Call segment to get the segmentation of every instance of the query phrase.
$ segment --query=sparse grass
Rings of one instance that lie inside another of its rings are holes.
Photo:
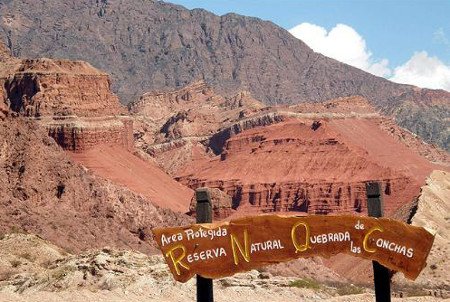
[[[290,287],[304,288],[308,288],[311,289],[318,290],[321,288],[321,284],[317,281],[312,279],[306,278],[302,279],[300,279],[293,281],[292,280],[289,284]]]
[[[405,290],[406,296],[409,297],[413,297],[428,296],[430,295],[429,291],[426,290],[421,288],[417,288],[413,287],[415,288],[409,288]]]
[[[348,285],[344,285],[340,287],[338,287],[336,293],[341,296],[343,296],[361,294],[365,292],[365,289],[361,287],[356,286],[352,284]]]

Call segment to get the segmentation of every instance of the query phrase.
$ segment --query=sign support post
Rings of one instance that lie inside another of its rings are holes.
[[[376,261],[372,261],[373,265],[374,278],[375,292],[376,302],[391,302],[390,287],[391,277],[388,269],[380,264]],[[368,213],[369,217],[374,217],[379,218],[383,216],[383,204],[381,192],[381,184],[377,182],[370,182],[366,184],[367,203]]]
[[[212,223],[212,209],[211,198],[209,192],[207,188],[198,188],[196,191],[196,223]],[[213,286],[212,279],[204,278],[197,274],[197,302],[213,302]]]

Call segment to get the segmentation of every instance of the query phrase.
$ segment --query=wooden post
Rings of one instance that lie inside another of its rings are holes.
[[[212,209],[211,198],[209,192],[207,188],[198,188],[196,191],[196,223],[208,223],[212,222]],[[204,278],[198,275],[197,276],[197,302],[213,302],[213,286],[212,279]]]
[[[372,260],[373,266],[374,278],[375,292],[376,302],[391,302],[390,287],[391,277],[388,269],[377,262]],[[370,182],[366,184],[367,203],[368,213],[369,217],[376,217],[378,218],[383,216],[383,202],[381,192],[381,184],[377,182]]]

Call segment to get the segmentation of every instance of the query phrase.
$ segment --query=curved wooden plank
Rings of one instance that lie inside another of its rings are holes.
[[[153,229],[154,236],[175,279],[184,283],[196,274],[209,278],[219,278],[271,264],[301,258],[316,256],[328,257],[341,253],[376,261],[393,270],[403,272],[407,278],[415,279],[426,264],[426,260],[435,237],[424,229],[390,219],[352,216],[295,216],[285,217],[274,215],[262,215],[223,222],[208,224],[199,224],[183,227]]]

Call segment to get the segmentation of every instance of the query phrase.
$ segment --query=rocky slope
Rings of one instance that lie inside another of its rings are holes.
[[[450,248],[449,244],[450,240],[450,173],[436,170],[427,178],[426,185],[422,187],[415,214],[412,219],[412,225],[428,228],[426,229],[435,234],[435,240],[430,254],[427,260],[427,266],[418,278],[414,283],[415,286],[424,286],[442,288],[443,290],[450,291],[450,277],[448,273],[450,270],[450,260],[448,256],[450,252]],[[400,276],[396,276],[395,282],[404,285],[409,284],[406,280]]]
[[[183,86],[201,78],[213,86],[220,94],[232,95],[243,89],[248,90],[257,98],[269,104],[296,103],[307,101],[323,101],[340,97],[356,95],[365,96],[377,109],[394,116],[399,124],[418,134],[427,141],[436,143],[448,150],[448,127],[450,92],[415,88],[411,86],[396,84],[315,53],[305,44],[271,22],[233,14],[218,16],[201,9],[192,10],[159,1],[125,1],[115,0],[63,2],[54,0],[1,1],[0,37],[16,56],[81,59],[91,63],[112,75],[114,89],[125,102],[135,100],[145,92]],[[406,114],[413,109],[414,115]]]
[[[131,104],[130,108],[139,125],[135,133],[138,148],[150,155],[166,170],[183,183],[193,188],[208,186],[220,189],[232,197],[232,208],[256,212],[279,211],[298,211],[321,214],[336,212],[365,212],[365,181],[378,180],[384,182],[387,198],[387,212],[392,212],[419,194],[419,188],[433,167],[429,161],[448,167],[450,161],[447,153],[423,142],[418,137],[399,127],[391,120],[380,116],[366,100],[360,97],[341,98],[321,103],[304,103],[295,105],[264,107],[245,93],[247,101],[239,94],[239,98],[227,98],[218,94],[203,82],[197,82],[175,91],[145,94],[139,101]]]
[[[264,112],[265,107],[247,92],[241,92],[232,97],[225,97],[217,93],[203,81],[197,81],[181,89],[167,92],[152,92],[144,94],[139,100],[130,104],[129,109],[134,118],[136,147],[144,151],[155,158],[160,165],[168,172],[173,174],[179,169],[194,159],[209,158],[212,152],[207,147],[209,138],[215,135],[221,130],[237,123],[241,120],[260,112]]]
[[[194,194],[192,190],[174,180],[166,173],[150,161],[142,159],[123,148],[119,145],[99,145],[83,152],[69,153],[70,158],[79,163],[100,177],[107,179],[136,193],[140,194],[144,197],[160,207],[182,213],[188,212],[190,201]]]
[[[42,59],[31,60],[27,59],[19,60],[6,56],[0,65],[4,71],[4,97],[5,103],[13,114],[33,119],[46,130],[50,136],[65,150],[75,152],[70,157],[100,176],[143,195],[156,204],[180,212],[186,212],[193,192],[175,181],[169,176],[151,163],[142,160],[132,154],[134,150],[133,129],[133,120],[125,115],[126,110],[120,103],[117,96],[110,91],[109,76],[84,62],[77,61]],[[16,64],[11,68],[11,62]]]
[[[108,245],[113,247],[134,249],[147,253],[154,251],[150,230],[153,226],[185,224],[190,222],[189,218],[166,209],[162,209],[154,205],[151,200],[93,175],[84,168],[73,162],[56,144],[38,124],[23,117],[14,118],[8,117],[0,121],[0,214],[0,233],[4,234],[11,231],[24,231],[34,233],[70,251],[78,251],[96,247],[100,248]]]
[[[0,238],[0,300],[8,302],[71,301],[176,301],[195,300],[195,280],[183,284],[174,282],[166,265],[160,256],[150,257],[140,253],[110,249],[95,250],[81,254],[71,254],[32,235],[8,234]],[[338,282],[321,283],[308,278],[303,279],[275,276],[263,271],[251,271],[245,273],[214,281],[214,300],[219,301],[248,301],[249,296],[260,301],[288,301],[301,298],[302,301],[374,301],[374,295],[371,289]],[[442,297],[448,297],[448,293],[443,291],[431,291],[439,297],[430,297],[425,290],[422,297],[399,298],[393,298],[393,301],[442,301]],[[318,271],[325,271],[318,267]]]

